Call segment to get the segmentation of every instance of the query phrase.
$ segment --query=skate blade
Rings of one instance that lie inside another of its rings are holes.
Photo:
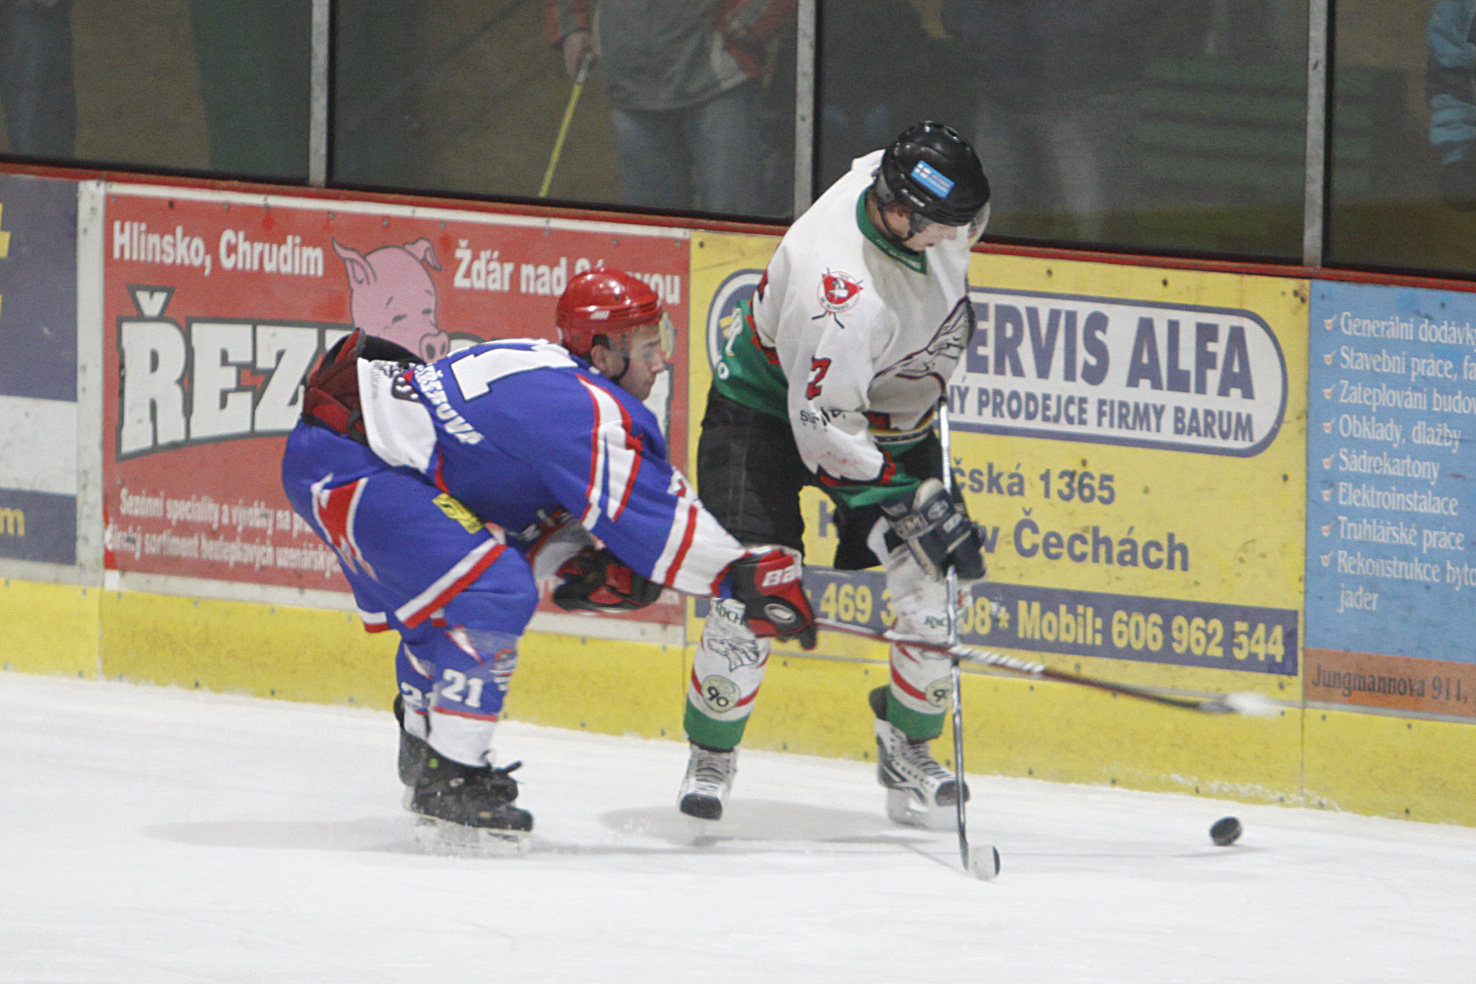
[[[956,829],[957,823],[957,808],[953,804],[928,807],[906,790],[888,789],[886,793],[886,809],[888,817],[895,823],[916,828],[939,831]]]
[[[414,842],[426,853],[472,857],[512,857],[527,854],[531,846],[531,832],[473,827],[421,816],[416,822],[413,833]]]
[[[722,840],[727,827],[722,820],[723,805],[718,803],[717,816],[702,815],[713,811],[707,810],[698,813],[694,813],[682,808],[686,804],[678,803],[679,820],[678,824],[687,841],[691,846],[700,848],[710,846]]]
[[[722,800],[712,797],[689,794],[678,802],[678,810],[685,816],[708,824],[720,821],[724,808],[724,804]]]

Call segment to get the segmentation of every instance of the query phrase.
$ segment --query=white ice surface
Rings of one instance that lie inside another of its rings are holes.
[[[537,817],[531,854],[500,861],[416,854],[394,774],[396,727],[387,713],[0,672],[0,982],[312,982],[451,984],[458,982],[931,982],[935,984],[1062,982],[1473,982],[1476,971],[1476,830],[1027,780],[973,777],[972,837],[999,845],[1004,872],[990,884],[959,873],[955,836],[889,825],[870,766],[860,763],[745,751],[728,818],[697,840],[673,801],[685,760],[684,745],[504,724],[498,739],[502,760],[524,759],[522,803]],[[1247,828],[1236,848],[1212,847],[1207,827],[1232,812]]]

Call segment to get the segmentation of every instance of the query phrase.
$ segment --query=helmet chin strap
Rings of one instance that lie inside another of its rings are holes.
[[[905,248],[905,238],[900,236],[893,232],[887,218],[886,209],[890,202],[884,203],[874,188],[873,188],[868,194],[868,202],[875,206],[877,221],[872,225],[882,237],[894,245]],[[911,219],[909,215],[909,230],[911,227]]]
[[[933,221],[926,218],[920,213],[916,211],[911,211],[908,216],[909,228],[909,239],[927,230],[929,226],[935,224]]]
[[[624,365],[619,374],[609,377],[612,383],[623,386],[623,380],[628,373],[631,367],[631,361],[627,355],[624,360]]]
[[[908,233],[904,236],[900,236],[893,231],[887,219],[887,206],[894,203],[883,203],[873,190],[871,196],[876,205],[879,222],[873,225],[883,238],[895,245],[904,249],[912,249],[906,245],[907,241],[926,229],[932,223],[919,212],[911,208],[907,208]]]

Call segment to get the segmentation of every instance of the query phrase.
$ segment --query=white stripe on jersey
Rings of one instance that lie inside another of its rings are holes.
[[[494,536],[480,543],[463,557],[445,573],[414,598],[395,610],[395,617],[405,625],[414,627],[428,615],[446,603],[447,599],[444,595],[453,589],[457,581],[465,578],[480,565],[491,551],[501,551],[505,545],[501,537]]]
[[[658,583],[676,585],[668,578],[681,575],[680,567],[685,560],[694,536],[699,512],[696,502],[683,498],[676,503],[673,518],[673,523],[662,551],[653,568],[651,579]],[[697,593],[706,594],[706,590]]]
[[[388,630],[388,619],[386,615],[380,612],[369,612],[362,609],[356,609],[367,632],[380,632]]]
[[[618,401],[606,391],[581,377],[580,382],[591,396],[594,410],[595,424],[592,435],[592,456],[590,478],[585,494],[589,504],[579,521],[587,529],[592,529],[602,515],[608,515],[612,522],[617,520],[627,505],[640,467],[640,459],[631,433],[629,417]]]
[[[748,553],[717,521],[700,503],[679,471],[673,469],[672,481],[667,491],[678,497],[672,526],[662,552],[654,567],[651,579],[687,593],[702,595],[714,594],[717,583],[728,566]]]

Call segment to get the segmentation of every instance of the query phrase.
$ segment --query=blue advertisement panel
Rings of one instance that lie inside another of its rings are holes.
[[[0,173],[0,557],[58,563],[75,563],[77,316],[76,303],[77,187],[74,182]]]
[[[76,264],[77,188],[75,182],[20,175],[0,174],[0,395],[76,402]]]
[[[0,555],[16,559],[63,563],[73,562],[75,557],[76,509],[74,496],[0,489]]]
[[[987,587],[973,590],[959,612],[959,639],[966,644],[1023,651],[1130,660],[1294,677],[1298,672],[1298,612],[1294,609],[1142,597],[1024,585],[990,583]],[[821,567],[806,567],[803,584],[819,615],[881,634],[892,628],[897,621],[880,571],[843,572]],[[704,618],[708,609],[707,599],[697,599],[696,613]]]
[[[1476,503],[1472,483],[1476,442],[1476,294],[1375,285],[1314,282],[1310,315],[1306,686],[1309,699],[1467,715],[1476,714],[1467,697],[1476,690],[1476,627],[1471,600],[1476,589]]]

